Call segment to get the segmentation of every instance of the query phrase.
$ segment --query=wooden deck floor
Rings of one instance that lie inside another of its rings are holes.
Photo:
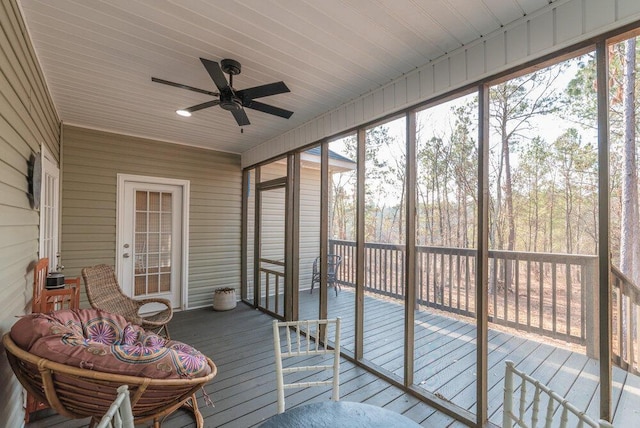
[[[198,393],[199,405],[205,420],[205,427],[235,427],[242,428],[255,426],[276,413],[276,400],[271,317],[240,303],[235,310],[224,312],[216,312],[209,308],[176,313],[170,325],[172,338],[191,344],[212,358],[218,367],[218,375],[206,387],[206,391],[216,407],[208,407],[204,404],[202,393]],[[343,359],[341,366],[341,400],[363,402],[387,408],[402,414],[425,426],[438,427],[463,427],[464,425],[441,413],[363,369]],[[30,428],[45,427],[74,428],[88,425],[88,419],[78,420],[69,420],[48,411],[40,411],[26,427]],[[306,403],[330,399],[330,389],[310,388],[287,391],[287,408]],[[178,411],[165,419],[162,424],[163,428],[195,427],[194,419],[185,411]]]
[[[599,362],[578,352],[574,352],[562,346],[557,346],[536,336],[525,337],[516,333],[512,334],[491,328],[489,334],[488,376],[490,421],[501,425],[503,387],[505,360],[513,360],[516,366],[550,387],[596,419],[599,414]],[[426,308],[422,308],[415,313],[415,347],[414,384],[474,413],[476,402],[476,349],[475,344],[476,330],[472,320],[456,319]],[[403,373],[404,327],[404,304],[400,301],[366,295],[364,305],[365,329],[364,358],[387,372],[401,377]],[[619,427],[640,427],[640,378],[614,367],[613,380],[614,426]],[[332,290],[328,295],[329,317],[342,316],[342,349],[354,350],[354,293],[346,287],[336,297]],[[318,312],[318,295],[302,292],[300,300],[300,319],[313,318]]]
[[[206,427],[253,427],[276,412],[274,366],[270,317],[240,303],[236,309],[226,312],[215,312],[209,308],[177,313],[170,326],[173,338],[191,344],[212,358],[218,366],[218,376],[205,388],[216,407],[205,407],[200,393],[199,400]],[[576,352],[531,338],[491,329],[489,333],[489,420],[500,426],[505,359],[513,360],[519,369],[529,373],[596,418],[599,411],[598,362]],[[473,411],[476,403],[475,388],[475,326],[469,322],[423,309],[416,312],[415,334],[416,340],[415,384],[463,408]],[[363,369],[343,359],[341,370],[341,400],[369,403],[397,411],[425,426],[442,427],[462,425]],[[365,359],[383,369],[400,377],[403,372],[403,302],[365,296]],[[614,374],[614,426],[622,428],[640,426],[640,378],[616,368]],[[354,350],[354,293],[349,289],[343,289],[339,294],[329,293],[329,317],[342,316],[342,345],[344,350]],[[287,393],[287,407],[330,398],[329,389],[313,388],[305,390],[292,390]],[[73,427],[86,426],[88,420],[70,421],[57,415],[49,416],[46,411],[39,414],[45,418],[30,423],[26,427]],[[300,319],[317,318],[318,295],[302,292],[300,296]],[[194,426],[193,419],[185,412],[179,411],[166,418],[162,426],[167,428]]]

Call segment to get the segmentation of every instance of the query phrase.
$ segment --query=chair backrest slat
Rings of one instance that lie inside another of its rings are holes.
[[[612,424],[604,420],[596,421],[588,416],[584,412],[579,410],[566,399],[532,377],[525,373],[516,369],[514,363],[506,360],[502,428],[513,428],[514,424],[523,428],[538,427],[540,403],[543,394],[546,398],[546,405],[544,423],[545,428],[566,428],[569,421],[570,413],[578,419],[578,428],[586,426],[593,428],[613,428]],[[519,387],[520,391],[519,398],[518,415],[513,412],[514,376],[520,377]],[[529,394],[526,385],[534,385],[532,403],[528,402]],[[526,424],[525,416],[531,408],[531,425]],[[556,416],[558,409],[561,409],[560,414]]]
[[[332,400],[339,401],[340,332],[340,318],[328,320],[310,320],[281,322],[274,319],[273,323],[274,348],[276,364],[276,380],[278,403],[278,414],[285,410],[284,389],[328,385],[332,385]],[[285,374],[321,370],[329,370],[333,372],[330,380],[306,381],[297,374],[297,382],[285,383],[284,378]],[[314,361],[315,358],[320,358],[325,355],[332,356],[332,364]],[[284,368],[282,359],[293,358],[291,365]],[[284,334],[284,344],[281,343],[281,334]],[[330,331],[334,333],[331,341]]]
[[[106,413],[102,418],[96,427],[97,428],[134,428],[134,421],[128,388],[128,385],[123,385],[117,388],[118,395]]]

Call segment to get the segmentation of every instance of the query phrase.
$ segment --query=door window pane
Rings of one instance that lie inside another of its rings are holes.
[[[162,260],[162,270],[170,279],[172,243],[171,239],[172,221],[172,208],[173,194],[164,192],[136,190],[135,231],[135,251],[134,288],[135,296],[142,296],[170,290],[165,285],[161,291],[159,286],[160,280],[160,260]],[[161,234],[161,228],[165,232]]]

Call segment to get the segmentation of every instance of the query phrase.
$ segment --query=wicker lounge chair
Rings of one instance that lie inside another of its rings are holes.
[[[168,324],[173,315],[171,304],[167,299],[155,298],[133,299],[123,293],[119,285],[113,267],[103,264],[82,269],[82,276],[84,280],[87,295],[90,305],[94,308],[121,315],[133,324],[137,324],[148,330],[152,330],[158,334],[162,334],[169,339]],[[149,303],[159,303],[166,306],[166,309],[154,314],[146,316],[139,315],[139,311],[142,306]]]
[[[18,347],[7,332],[2,338],[9,362],[15,374],[25,389],[39,400],[49,403],[50,407],[63,416],[76,419],[92,417],[91,426],[95,425],[109,409],[118,394],[118,386],[127,385],[130,392],[132,410],[136,424],[153,421],[155,427],[160,427],[160,421],[163,416],[171,413],[183,405],[193,411],[198,427],[202,427],[204,422],[196,401],[195,392],[216,376],[217,369],[214,363],[207,357],[207,362],[211,369],[211,373],[203,377],[176,379],[156,379],[99,372],[54,362],[30,353]]]

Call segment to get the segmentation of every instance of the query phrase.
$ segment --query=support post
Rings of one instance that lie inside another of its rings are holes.
[[[477,373],[476,395],[477,401],[476,407],[477,423],[478,428],[484,426],[488,418],[487,378],[488,374],[488,290],[488,247],[489,243],[488,234],[489,224],[488,220],[489,214],[489,139],[490,131],[489,116],[490,112],[489,103],[489,86],[485,84],[479,87],[479,147],[478,152],[479,156],[478,163],[478,225],[476,265],[476,289],[477,351],[476,355]]]

